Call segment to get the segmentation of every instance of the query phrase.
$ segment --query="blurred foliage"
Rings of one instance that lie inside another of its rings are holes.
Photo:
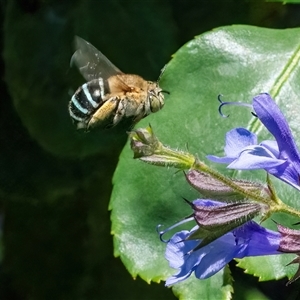
[[[286,3],[291,4],[299,4],[300,2],[300,0],[265,0],[268,2],[283,2],[283,4],[288,4]]]
[[[65,1],[53,0],[9,0],[1,2],[3,27],[1,45],[3,55],[2,72],[0,111],[1,140],[0,165],[0,209],[4,217],[3,234],[4,256],[0,271],[0,299],[174,299],[171,291],[158,284],[147,285],[139,279],[134,282],[119,260],[113,257],[112,238],[110,234],[110,217],[107,208],[111,190],[111,180],[121,150],[127,138],[126,133],[127,128],[116,128],[111,131],[93,131],[86,134],[75,130],[68,115],[67,104],[73,92],[84,82],[77,70],[69,67],[74,35],[78,35],[91,42],[125,73],[137,73],[152,81],[158,78],[161,69],[181,45],[204,31],[226,24],[240,23],[281,28],[299,26],[299,9],[295,6],[252,1],[231,0],[227,1],[153,0],[147,2],[128,0],[96,1],[88,0]]]

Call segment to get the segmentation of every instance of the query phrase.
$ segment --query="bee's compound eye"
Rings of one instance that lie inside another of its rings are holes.
[[[163,106],[164,104],[164,100],[162,94],[157,94],[153,92],[155,91],[151,91],[150,95],[149,96],[150,108],[152,112],[156,112],[160,110]]]

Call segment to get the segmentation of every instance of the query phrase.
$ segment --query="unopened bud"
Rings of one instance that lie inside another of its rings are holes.
[[[195,161],[195,157],[191,154],[176,150],[173,150],[163,145],[154,134],[151,126],[144,129],[138,129],[131,132],[129,134],[131,142],[131,148],[134,153],[134,158],[138,158],[143,161],[152,164],[162,166],[171,166],[180,169],[188,169],[192,167]]]

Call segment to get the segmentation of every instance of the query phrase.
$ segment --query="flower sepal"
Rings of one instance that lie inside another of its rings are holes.
[[[199,226],[199,228],[191,233],[187,238],[187,240],[202,240],[193,251],[197,250],[209,244],[220,237],[229,232],[242,225],[260,214],[264,214],[268,207],[263,204],[252,202],[243,202],[220,205],[220,202],[201,199],[201,201],[195,201],[192,203],[188,202],[194,210],[193,216],[196,222]]]
[[[236,202],[245,199],[245,196],[238,192],[233,188],[231,186],[227,185],[213,177],[209,174],[196,170],[190,170],[185,174],[188,182],[191,186],[201,193],[204,198],[209,198],[227,203],[232,202]],[[267,190],[266,186],[260,183],[243,180],[239,180],[231,179],[232,182],[238,185],[243,189],[247,191],[250,191],[259,195],[265,194]]]
[[[293,264],[299,264],[298,268],[296,272],[293,276],[287,283],[287,285],[288,285],[300,278],[300,231],[298,230],[288,228],[283,226],[279,224],[277,224],[278,231],[281,235],[280,243],[279,246],[278,251],[285,253],[293,253],[298,255],[286,266]]]

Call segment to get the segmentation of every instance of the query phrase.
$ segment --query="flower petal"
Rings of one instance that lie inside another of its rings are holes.
[[[189,231],[182,231],[177,233],[172,237],[168,243],[165,255],[166,258],[169,262],[170,267],[177,269],[180,269],[178,273],[167,279],[166,286],[168,286],[183,280],[190,276],[194,269],[194,265],[195,267],[201,259],[203,257],[195,252],[188,253],[196,247],[199,242],[196,240],[191,240],[187,241],[185,240],[190,233]]]
[[[261,146],[265,148],[271,152],[272,154],[273,152],[274,157],[279,157],[280,154],[277,142],[273,140],[267,140],[262,142],[261,141],[260,146]]]
[[[235,128],[226,133],[226,144],[224,148],[225,153],[226,157],[220,157],[212,155],[208,155],[207,158],[208,159],[214,162],[218,163],[222,163],[229,164],[234,161],[234,159],[238,157],[241,151],[243,151],[246,147],[257,144],[257,136],[253,133],[244,128]]]
[[[257,116],[265,126],[275,138],[277,142],[282,158],[286,159],[289,157],[291,161],[296,162],[298,166],[295,166],[300,174],[300,155],[292,134],[287,122],[285,118],[279,108],[270,96],[270,95],[265,93],[254,97],[253,102],[253,107]]]
[[[244,246],[242,245],[236,246],[235,239],[232,233],[228,233],[223,236],[214,242],[204,247],[202,250],[198,250],[206,253],[201,260],[196,268],[195,272],[195,276],[200,279],[204,279],[208,278],[212,276],[222,269],[225,265],[231,261]]]
[[[257,256],[268,255],[279,254],[278,250],[281,237],[280,233],[267,229],[252,221],[248,221],[244,226],[241,226],[235,230],[234,229],[234,234],[239,243],[243,243],[248,244],[246,248],[235,257],[237,258],[242,258],[246,256]]]
[[[247,147],[251,145],[256,145],[257,143],[257,136],[253,133],[244,128],[235,128],[226,133],[226,144],[224,150],[227,157],[233,157],[231,158],[237,157],[242,150]]]
[[[216,163],[229,164],[235,160],[235,158],[228,157],[224,156],[226,157],[220,157],[213,155],[207,155],[206,158]]]
[[[169,242],[167,248],[165,256],[169,262],[170,267],[179,269],[179,272],[167,279],[166,286],[172,285],[185,279],[190,276],[194,270],[197,278],[202,279],[208,278],[216,273],[235,257],[235,255],[243,246],[235,247],[235,238],[230,232],[214,242],[196,251],[191,250],[199,243],[199,239],[195,241],[185,240],[191,232],[186,231],[182,231],[175,234]]]
[[[264,169],[275,168],[285,163],[287,161],[276,158],[273,153],[266,148],[261,146],[253,146],[244,149],[240,154],[239,157],[226,167],[231,169],[248,170],[260,169]]]
[[[272,168],[267,170],[268,172],[281,180],[289,184],[298,190],[300,190],[299,181],[300,183],[300,176],[296,168],[295,169],[295,164],[289,161],[287,161],[286,164],[284,164],[272,169]]]

